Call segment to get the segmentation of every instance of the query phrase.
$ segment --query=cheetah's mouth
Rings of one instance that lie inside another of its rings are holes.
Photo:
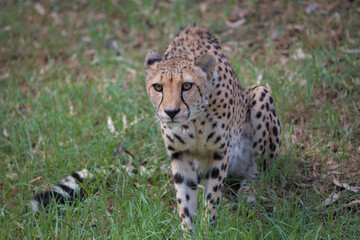
[[[166,120],[164,121],[160,119],[161,122],[166,125],[170,127],[176,127],[182,125],[185,121],[186,123],[187,119],[183,120],[184,121],[170,120]]]
[[[186,122],[187,120],[188,122],[189,116],[185,116],[187,117],[177,117],[173,119],[167,118],[160,118],[159,116],[159,120],[163,123],[161,124],[164,124],[172,128],[175,127],[180,126]]]

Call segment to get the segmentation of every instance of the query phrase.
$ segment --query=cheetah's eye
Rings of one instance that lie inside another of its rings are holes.
[[[162,92],[163,88],[164,87],[160,84],[153,84],[153,86],[154,90],[158,92]]]
[[[191,89],[193,85],[192,83],[184,83],[182,86],[182,90],[185,91],[187,91]]]

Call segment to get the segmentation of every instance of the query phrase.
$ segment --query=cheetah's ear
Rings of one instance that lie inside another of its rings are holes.
[[[203,55],[196,59],[195,61],[195,65],[199,67],[206,73],[209,80],[212,78],[214,70],[215,70],[216,61],[214,57],[212,55],[208,54],[203,54]]]
[[[150,52],[152,51],[148,52],[145,58],[144,65],[147,71],[148,70],[154,70],[157,64],[163,59],[161,57],[158,53],[154,52]]]

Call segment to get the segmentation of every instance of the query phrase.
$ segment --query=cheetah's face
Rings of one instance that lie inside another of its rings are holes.
[[[146,57],[145,62],[145,66],[147,71],[146,84],[147,93],[156,111],[157,115],[162,123],[174,127],[179,125],[188,120],[196,118],[196,116],[204,111],[208,104],[207,100],[215,65],[215,59],[211,56],[206,54],[193,62],[189,60],[176,58],[166,60],[162,60],[158,54],[150,52]]]

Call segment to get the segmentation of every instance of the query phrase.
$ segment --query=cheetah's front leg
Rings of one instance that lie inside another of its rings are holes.
[[[229,150],[225,153],[216,153],[213,155],[212,164],[209,170],[206,175],[206,179],[205,192],[207,208],[206,211],[206,215],[210,220],[210,222],[214,222],[217,216],[216,209],[217,205],[219,205],[221,199],[222,193],[223,183],[226,177],[227,173]]]
[[[172,162],[171,164],[176,193],[176,201],[177,201],[180,220],[183,223],[181,228],[185,231],[192,230],[193,226],[193,214],[195,213],[197,206],[197,195],[198,191],[197,187],[198,183],[198,179],[196,169],[195,169],[193,160],[183,152],[180,154],[172,154]]]

